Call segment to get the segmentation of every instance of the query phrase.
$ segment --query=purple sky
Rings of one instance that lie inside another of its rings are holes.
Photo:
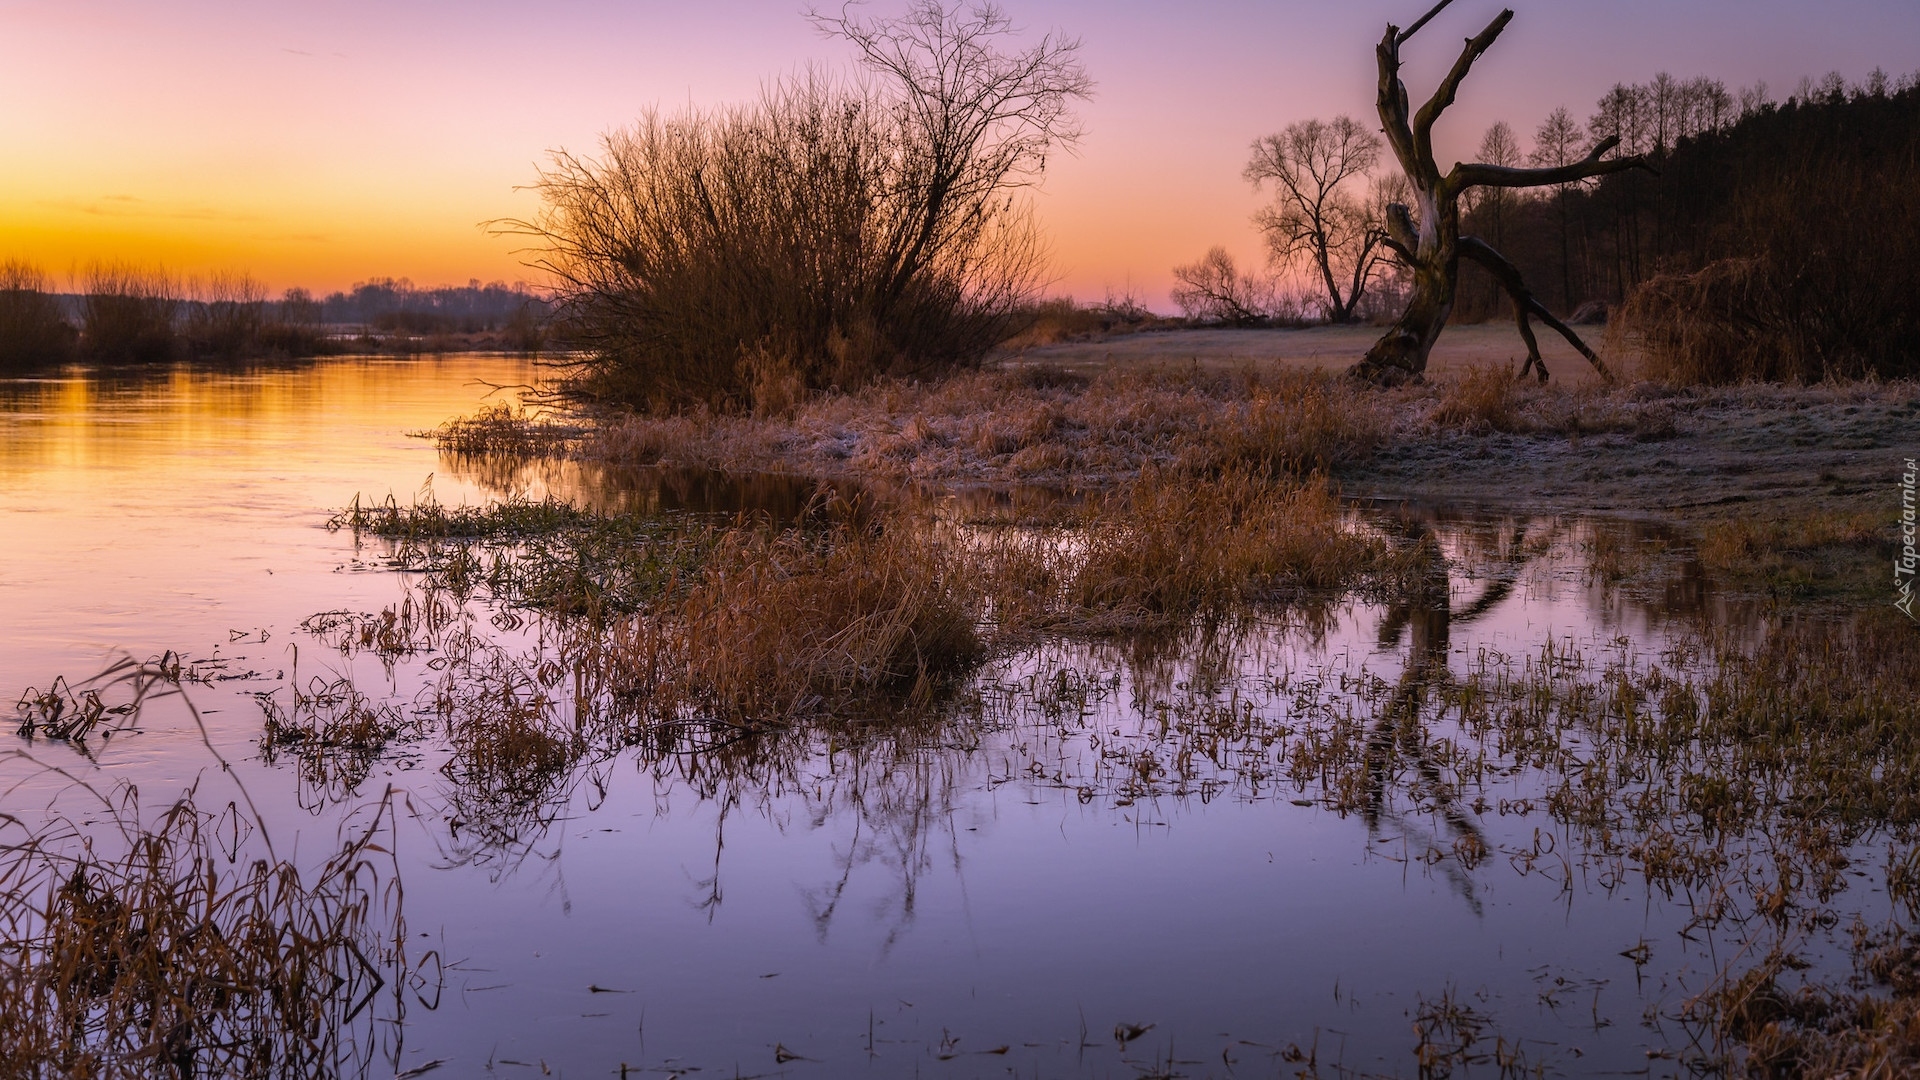
[[[481,230],[480,221],[532,211],[524,185],[549,147],[584,148],[649,105],[716,104],[754,96],[762,81],[810,63],[845,65],[847,49],[817,36],[793,3],[726,0],[695,6],[589,0],[543,4],[383,2],[289,3],[0,0],[0,244],[0,257],[28,256],[59,277],[89,259],[120,256],[163,261],[184,273],[250,269],[277,289],[294,283],[329,289],[375,275],[407,275],[422,283],[524,277],[509,242]],[[1371,122],[1373,45],[1387,21],[1412,22],[1428,2],[1154,4],[1019,0],[1008,7],[1021,25],[1078,34],[1098,95],[1082,112],[1089,133],[1077,156],[1055,162],[1039,199],[1061,291],[1089,300],[1130,281],[1142,299],[1164,309],[1169,268],[1219,243],[1252,260],[1260,249],[1249,219],[1258,201],[1239,175],[1251,140],[1297,119],[1348,112]],[[1780,98],[1803,76],[1835,70],[1856,81],[1877,65],[1896,75],[1920,69],[1920,4],[1910,0],[1617,0],[1605,3],[1534,0],[1477,68],[1440,130],[1442,156],[1465,156],[1491,121],[1505,118],[1524,138],[1559,103],[1583,119],[1612,82],[1709,73],[1736,88],[1763,78]],[[1408,45],[1410,90],[1419,98],[1500,4],[1460,0]]]

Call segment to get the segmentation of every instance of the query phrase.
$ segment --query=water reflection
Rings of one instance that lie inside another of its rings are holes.
[[[992,660],[938,707],[886,725],[850,717],[767,731],[646,717],[621,695],[622,674],[575,623],[501,605],[438,597],[317,523],[356,493],[414,492],[430,473],[442,499],[559,493],[607,510],[800,518],[823,494],[812,481],[445,458],[404,435],[468,410],[492,383],[529,381],[477,361],[416,369],[346,363],[299,372],[170,376],[125,393],[94,379],[9,390],[2,515],[36,580],[0,579],[17,610],[56,613],[4,625],[5,675],[19,687],[90,668],[105,647],[221,649],[238,679],[190,685],[209,732],[279,829],[329,834],[392,785],[410,924],[450,943],[449,1006],[413,1015],[395,1073],[444,1056],[461,1072],[511,1060],[586,1071],[785,1068],[790,1075],[975,1075],[986,1065],[1042,1075],[1113,1075],[1155,1065],[1199,1075],[1232,1058],[1293,1070],[1286,1047],[1318,1048],[1325,1070],[1406,1071],[1413,997],[1457,985],[1540,1058],[1574,1069],[1639,1068],[1679,1036],[1638,1026],[1647,1011],[1671,1013],[1708,966],[1676,935],[1696,914],[1627,873],[1582,817],[1542,809],[1570,782],[1552,769],[1588,731],[1583,694],[1648,689],[1644,659],[1711,626],[1760,624],[1647,525],[1457,513],[1443,508],[1359,507],[1354,520],[1416,553],[1401,584],[1377,596],[1329,598],[1154,635],[1050,640]],[[162,791],[204,767],[204,749],[175,716],[152,712],[100,764]],[[373,714],[380,736],[262,743],[267,700],[315,731]],[[1057,492],[969,492],[951,515],[987,528]],[[1537,1010],[1538,977],[1607,988],[1586,1019]],[[44,533],[26,528],[48,489],[75,493]],[[1647,980],[1621,950],[1658,940],[1662,978]],[[1117,1044],[1103,1034],[1120,1023],[1157,1026]],[[892,495],[843,485],[828,490],[847,501]],[[4,809],[18,810],[44,794],[22,786]]]

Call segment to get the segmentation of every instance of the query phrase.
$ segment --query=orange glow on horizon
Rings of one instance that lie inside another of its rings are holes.
[[[537,197],[523,189],[551,147],[584,150],[649,106],[715,105],[752,98],[767,79],[814,64],[845,71],[848,50],[819,36],[785,0],[716,0],[697,9],[582,0],[539,12],[493,0],[447,7],[400,0],[291,7],[197,0],[162,6],[123,0],[19,0],[0,15],[0,146],[0,258],[27,258],[60,282],[92,260],[158,262],[180,277],[247,271],[276,292],[294,285],[325,292],[377,277],[407,277],[422,285],[539,280],[516,252],[520,239],[488,234],[482,222],[533,214]],[[1056,26],[1081,37],[1097,96],[1080,111],[1089,135],[1075,153],[1053,156],[1036,205],[1053,259],[1052,292],[1096,301],[1111,287],[1165,311],[1172,268],[1219,244],[1256,266],[1262,249],[1249,219],[1260,201],[1239,176],[1251,140],[1297,119],[1346,113],[1365,119],[1372,113],[1372,44],[1385,22],[1418,14],[1402,0],[1326,5],[1209,0],[1177,9],[1020,0],[1012,13],[1030,31]],[[1481,62],[1438,133],[1444,151],[1464,155],[1491,121],[1504,118],[1523,136],[1560,103],[1582,116],[1612,82],[1644,80],[1657,70],[1712,74],[1735,86],[1763,77],[1783,96],[1800,75],[1837,68],[1856,78],[1877,64],[1896,74],[1920,68],[1920,7],[1901,0],[1839,0],[1814,8],[1788,0],[1704,0],[1681,11],[1653,0],[1623,0],[1604,9],[1544,2],[1521,6],[1513,27]],[[1477,0],[1450,8],[1409,60],[1408,86],[1421,96],[1450,62],[1461,34],[1482,25],[1499,3]],[[1721,26],[1736,16],[1746,33],[1730,42]]]

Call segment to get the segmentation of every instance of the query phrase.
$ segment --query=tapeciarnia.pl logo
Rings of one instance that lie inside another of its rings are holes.
[[[1914,458],[1904,460],[1905,470],[1902,475],[1901,530],[1901,549],[1894,563],[1896,596],[1895,606],[1911,618],[1920,621],[1914,610],[1914,590],[1916,569],[1920,564],[1920,556],[1916,552],[1916,480],[1920,473]]]

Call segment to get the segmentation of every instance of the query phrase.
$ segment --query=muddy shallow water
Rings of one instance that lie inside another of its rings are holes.
[[[1474,1030],[1470,1057],[1567,1073],[1678,1073],[1692,1035],[1672,1017],[1739,949],[1690,925],[1696,906],[1579,857],[1576,837],[1539,810],[1540,780],[1496,759],[1446,799],[1416,767],[1377,777],[1357,803],[1298,771],[1316,732],[1364,732],[1414,662],[1466,674],[1581,658],[1595,665],[1659,657],[1704,622],[1739,621],[1743,609],[1677,562],[1658,589],[1618,589],[1596,559],[1650,540],[1633,522],[1473,517],[1379,506],[1357,510],[1357,528],[1430,530],[1445,558],[1446,603],[1413,610],[1348,598],[1166,643],[1058,642],[990,662],[937,719],[847,745],[833,735],[792,732],[696,755],[644,746],[610,747],[508,804],[463,789],[433,739],[398,745],[362,775],[315,775],[290,756],[262,754],[260,698],[345,674],[365,693],[405,710],[446,670],[447,633],[404,655],[341,648],[308,617],[426,602],[414,577],[383,569],[381,546],[323,526],[349,500],[430,491],[449,505],[546,490],[673,515],[747,504],[791,514],[809,492],[777,481],[490,470],[443,459],[410,432],[431,427],[536,376],[530,364],[486,356],[414,361],[338,359],[301,367],[126,379],[86,373],[0,383],[0,688],[6,695],[173,650],[202,678],[141,711],[136,728],[78,750],[42,740],[3,762],[4,810],[27,816],[67,796],[62,770],[166,800],[197,781],[202,805],[250,796],[278,849],[322,854],[391,787],[401,811],[395,835],[409,934],[444,962],[358,1037],[371,1076],[442,1061],[447,1074],[945,1076],[1415,1074],[1420,1044]],[[476,603],[447,618],[513,653],[539,645],[541,621]]]

